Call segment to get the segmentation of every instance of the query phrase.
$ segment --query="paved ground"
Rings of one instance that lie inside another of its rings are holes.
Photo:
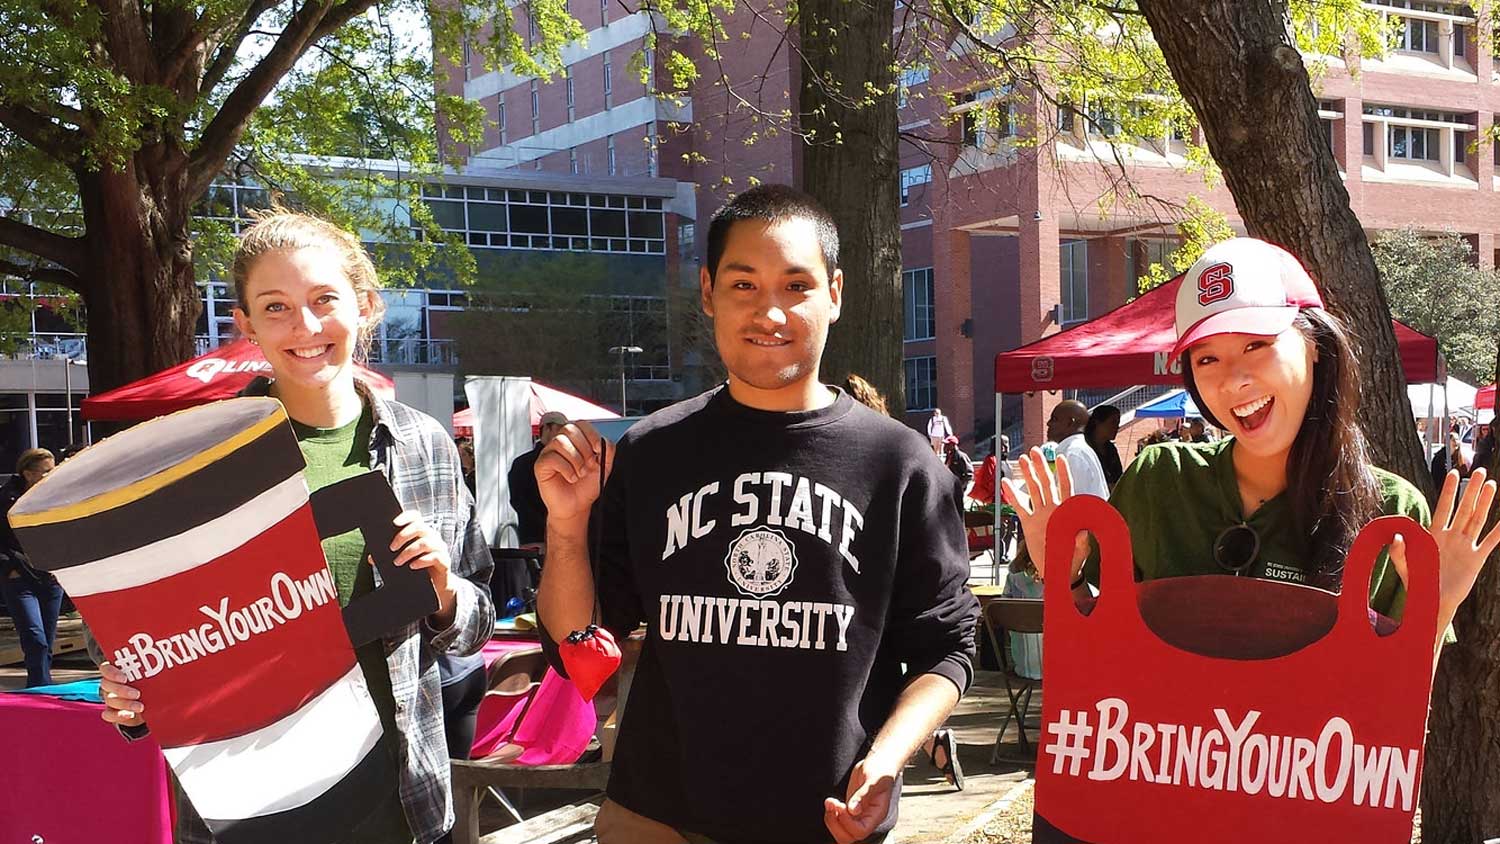
[[[1002,678],[998,672],[978,672],[974,686],[949,721],[960,743],[959,758],[966,775],[966,790],[955,792],[924,758],[915,758],[907,768],[898,831],[900,842],[941,842],[980,815],[1015,784],[1030,775],[1030,765],[1015,761],[1004,761],[992,767],[989,762],[994,737],[1008,705]],[[54,681],[59,683],[98,676],[84,653],[62,654],[54,667]],[[514,796],[527,817],[551,808],[579,795],[535,793]],[[23,687],[26,673],[21,665],[0,666],[0,691]],[[484,818],[488,832],[507,823],[506,816],[487,804]],[[1006,748],[1012,758],[1019,752],[1014,725],[1007,734]],[[1040,712],[1040,694],[1033,705],[1033,725]]]

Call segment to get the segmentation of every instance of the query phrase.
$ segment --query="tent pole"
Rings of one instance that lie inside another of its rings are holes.
[[[1002,558],[1003,533],[1001,529],[1003,500],[1001,492],[1001,461],[1009,457],[1000,453],[1003,431],[1003,393],[996,391],[994,395],[995,407],[995,433],[992,451],[996,456],[995,498],[992,517],[993,521],[992,576],[992,584],[997,585],[1001,583],[1000,567]]]

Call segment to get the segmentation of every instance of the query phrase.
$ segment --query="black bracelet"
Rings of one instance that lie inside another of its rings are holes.
[[[1071,583],[1070,590],[1076,590],[1087,583],[1087,578],[1084,571],[1080,570],[1078,578]]]

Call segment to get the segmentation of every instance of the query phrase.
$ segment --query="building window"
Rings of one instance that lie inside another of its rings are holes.
[[[1002,138],[1012,135],[1012,117],[1009,102],[987,103],[998,96],[994,89],[986,89],[966,94],[960,108],[964,108],[962,123],[964,144],[985,151],[994,151]]]
[[[1067,325],[1088,320],[1087,244],[1086,240],[1064,241],[1060,246],[1059,260],[1060,272],[1060,294],[1059,325]]]
[[[1454,131],[1454,162],[1460,164],[1466,163],[1468,140],[1467,133],[1462,131]]]
[[[567,114],[567,118],[570,123],[575,119],[575,95],[574,80],[571,73],[571,68],[564,68],[564,75],[566,95]]]
[[[1375,124],[1369,122],[1365,122],[1362,127],[1363,147],[1363,154],[1367,156],[1373,156],[1375,153]]]
[[[497,108],[497,120],[499,128],[499,138],[502,145],[508,143],[507,130],[507,117],[505,97],[503,91],[499,96]]]
[[[1411,18],[1404,18],[1404,25],[1397,41],[1397,49],[1407,51],[1430,53],[1438,53],[1438,23],[1434,21]]]
[[[904,364],[906,387],[906,407],[908,411],[929,410],[937,405],[936,357],[931,356],[904,359]]]
[[[930,78],[930,70],[926,65],[903,69],[900,73],[898,79],[898,108],[905,108],[908,104],[908,93],[910,89],[918,85],[925,84]]]
[[[903,208],[909,204],[911,189],[915,186],[930,183],[932,179],[932,168],[930,163],[915,167],[900,170],[900,204]]]
[[[934,280],[933,270],[929,267],[903,272],[904,325],[903,338],[906,341],[929,340],[935,338]]]
[[[603,93],[609,96],[612,92],[612,65],[611,56],[608,50],[603,53]]]
[[[470,42],[466,38],[463,43],[462,49],[463,71],[463,77],[466,82],[471,79],[471,63],[472,59]]]
[[[665,253],[665,211],[662,197],[457,186],[423,186],[422,195],[439,226],[459,236],[472,249],[500,249],[559,250],[660,255]],[[587,154],[581,160],[581,169],[588,170]]]
[[[1388,154],[1393,158],[1411,160],[1439,160],[1439,130],[1435,129],[1403,126],[1390,126],[1388,130],[1389,134],[1389,147]]]
[[[650,127],[647,139],[648,169],[648,175],[653,178],[658,176],[658,137],[656,127],[653,122]]]
[[[1334,148],[1334,122],[1331,120],[1324,119],[1319,121],[1321,122],[1326,142],[1332,151]]]
[[[697,262],[696,237],[696,228],[694,223],[681,223],[679,227],[678,247],[680,259],[684,262]]]
[[[569,161],[570,173],[577,176],[579,173],[579,163],[576,148],[569,148]]]
[[[539,97],[538,80],[531,80],[529,89],[531,114],[532,134],[534,135],[539,132],[540,110],[539,105]]]
[[[612,134],[607,137],[607,169],[608,175],[612,176],[616,175],[616,151],[615,140]]]
[[[1060,103],[1057,109],[1057,125],[1060,133],[1073,133],[1075,130],[1075,118],[1076,112],[1073,106],[1067,103]]]
[[[535,18],[531,11],[528,8],[528,48],[533,48],[539,39],[537,26]]]
[[[608,14],[609,10],[609,0],[600,0],[600,26],[608,26],[609,22],[609,18]]]

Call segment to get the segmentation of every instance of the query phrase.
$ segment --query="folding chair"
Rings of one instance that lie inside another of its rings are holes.
[[[986,603],[982,612],[982,619],[986,634],[1004,673],[1009,707],[1004,720],[996,736],[991,758],[991,765],[999,764],[1002,739],[1013,719],[1017,724],[1020,749],[1028,760],[1034,755],[1026,730],[1033,691],[1041,685],[1041,680],[1024,676],[1018,672],[1008,641],[1010,634],[1041,634],[1043,629],[1042,599],[1028,598],[995,598]]]
[[[487,690],[484,698],[499,697],[514,701],[512,706],[521,706],[520,713],[515,720],[505,744],[488,758],[497,762],[509,762],[520,756],[524,749],[509,742],[528,713],[540,686],[540,682],[548,666],[542,651],[538,649],[506,654],[490,666],[487,673]],[[503,792],[492,786],[487,786],[480,799],[486,794],[494,798],[518,824],[523,820],[521,814]]]

